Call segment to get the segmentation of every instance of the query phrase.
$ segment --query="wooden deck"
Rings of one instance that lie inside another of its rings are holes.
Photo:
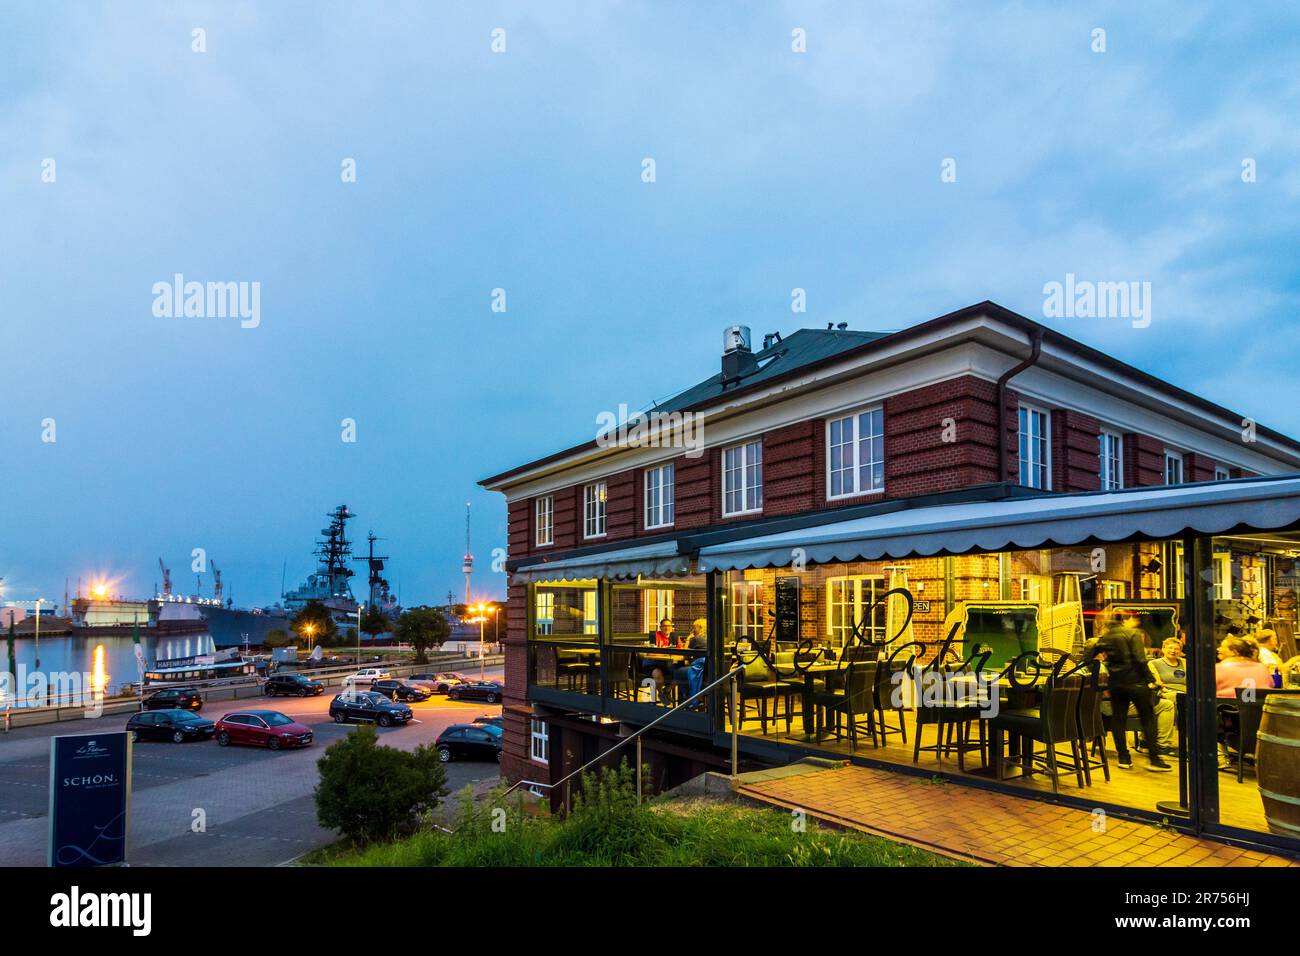
[[[1135,753],[1133,768],[1125,771],[1118,768],[1113,744],[1108,736],[1106,740],[1111,780],[1106,781],[1100,768],[1093,770],[1091,786],[1079,787],[1074,773],[1062,769],[1059,775],[1060,794],[1157,813],[1156,805],[1165,801],[1177,803],[1179,798],[1179,772],[1177,756],[1165,758],[1176,769],[1169,773],[1153,773],[1146,769],[1147,759],[1144,753]],[[856,752],[852,750],[847,739],[837,741],[831,737],[817,743],[804,740],[801,716],[796,713],[792,721],[790,734],[786,732],[784,718],[769,721],[767,735],[761,732],[758,718],[751,716],[745,720],[741,732],[744,736],[814,748],[832,757],[859,756],[913,767],[930,768],[953,774],[960,774],[955,754],[939,760],[933,752],[922,752],[913,765],[914,723],[912,713],[906,712],[907,744],[896,734],[890,736],[885,746],[873,747],[869,738],[860,736]],[[1248,765],[1243,783],[1238,784],[1235,773],[1219,772],[1220,823],[1267,833],[1262,804],[1252,771]],[[1041,771],[1028,777],[1018,776],[1003,782],[1031,790],[1052,792],[1051,778]],[[978,771],[982,765],[979,753],[973,752],[966,755],[967,772]],[[924,728],[923,745],[933,745],[936,731],[931,724]],[[1008,759],[1007,770],[1016,771]]]

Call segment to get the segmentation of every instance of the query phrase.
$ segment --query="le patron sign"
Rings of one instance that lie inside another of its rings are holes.
[[[56,736],[51,739],[48,865],[55,867],[115,865],[126,863],[131,787],[132,755],[130,735],[126,733]]]

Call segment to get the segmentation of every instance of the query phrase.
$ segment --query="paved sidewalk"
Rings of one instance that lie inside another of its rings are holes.
[[[884,836],[952,857],[989,865],[1022,866],[1119,866],[1292,867],[1300,864],[1284,857],[1228,846],[1153,825],[1115,818],[1099,810],[1091,812],[945,782],[850,765],[833,768],[797,764],[742,776],[736,789],[738,795],[792,809],[802,809],[816,819]]]

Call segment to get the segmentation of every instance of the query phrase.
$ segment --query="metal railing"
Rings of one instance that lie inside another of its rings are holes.
[[[518,781],[501,794],[501,800],[520,787],[552,789],[565,786],[565,807],[570,807],[571,781],[628,744],[636,742],[636,785],[638,804],[642,798],[641,737],[650,729],[724,682],[730,681],[731,744],[730,753],[730,766],[732,779],[738,775],[738,735],[739,677],[744,671],[744,667],[736,667],[699,690],[597,756],[553,784],[527,780]]]

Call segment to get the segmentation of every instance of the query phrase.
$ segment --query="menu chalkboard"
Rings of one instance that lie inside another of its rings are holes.
[[[799,642],[800,607],[800,581],[798,577],[788,576],[775,579],[775,639],[781,642]]]

